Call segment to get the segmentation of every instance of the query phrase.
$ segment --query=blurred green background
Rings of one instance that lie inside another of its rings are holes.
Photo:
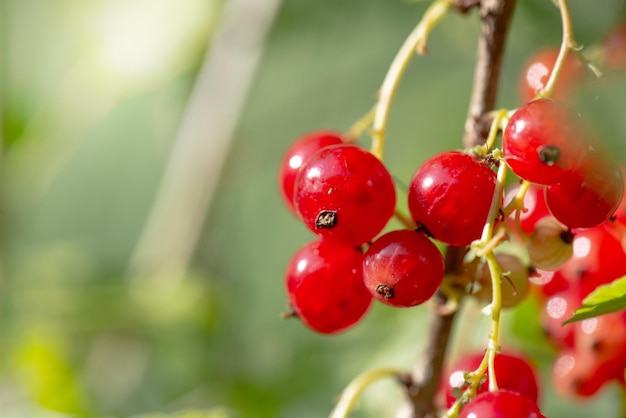
[[[377,305],[359,326],[340,336],[326,337],[312,333],[295,320],[279,320],[286,306],[282,274],[291,254],[313,237],[282,207],[276,184],[278,164],[286,147],[299,135],[317,128],[347,129],[371,107],[391,59],[428,4],[398,0],[0,0],[0,24],[2,145],[0,212],[0,417],[299,417],[325,417],[344,386],[358,373],[379,365],[410,369],[419,358],[428,308],[397,310]],[[463,18],[452,12],[431,36],[429,57],[413,60],[392,110],[385,162],[400,182],[407,183],[420,162],[440,150],[459,147],[471,84],[478,25],[475,13]],[[518,313],[505,315],[505,346],[527,349],[545,374],[543,408],[547,417],[619,416],[619,394],[609,386],[596,400],[579,404],[560,400],[550,389],[547,378],[553,353],[540,336],[535,305],[530,300]],[[560,42],[560,19],[551,0],[519,0],[503,68],[500,107],[517,107],[517,80],[522,63],[534,50]],[[571,3],[576,37],[584,46],[598,42],[623,10],[620,0]],[[369,388],[354,417],[391,417],[402,400],[397,388],[387,381]],[[601,128],[616,149],[624,151],[624,94],[591,106],[606,121]],[[483,343],[486,323],[471,305],[459,320],[465,325],[455,333],[452,353]]]

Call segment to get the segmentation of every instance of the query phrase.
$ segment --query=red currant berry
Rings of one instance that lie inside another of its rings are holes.
[[[470,155],[456,151],[449,151],[431,157],[416,171],[411,182],[408,197],[408,203],[411,214],[415,222],[422,226],[436,239],[452,246],[464,246],[479,238],[487,219],[496,183],[495,173],[486,163]]]
[[[595,395],[611,378],[610,376],[597,372],[595,363],[591,357],[587,356],[581,356],[577,350],[573,349],[569,349],[561,353],[554,362],[551,373],[553,386],[558,394],[565,398],[577,399],[581,397],[586,398]]]
[[[279,181],[283,199],[288,208],[295,213],[294,198],[294,186],[297,174],[305,161],[322,148],[343,143],[341,134],[331,131],[317,131],[308,134],[300,138],[292,144],[285,154],[281,163],[279,173]]]
[[[325,334],[331,334],[343,331],[356,324],[366,313],[372,302],[372,296],[363,284],[362,269],[363,256],[360,250],[325,240],[320,240],[305,244],[293,257],[286,268],[286,288],[291,305],[295,313],[303,323],[313,330]]]
[[[559,271],[569,282],[579,286],[581,297],[585,297],[599,285],[606,284],[626,274],[626,255],[620,241],[612,235],[608,229],[600,227],[576,231],[573,243],[573,255],[562,267]]]
[[[626,25],[621,25],[611,31],[603,43],[604,53],[604,61],[607,68],[614,70],[622,70],[626,69]]]
[[[383,164],[373,155],[364,149],[351,145],[337,145],[322,149],[304,163],[296,180],[295,204],[300,216],[310,230],[325,238],[339,241],[345,244],[355,246],[368,242],[382,230],[395,211],[396,197],[394,185],[391,176]]]
[[[494,362],[498,387],[505,390],[520,393],[534,402],[537,402],[539,393],[537,376],[533,368],[529,362],[522,357],[508,353],[498,353],[495,358]],[[451,406],[462,392],[467,386],[464,375],[467,372],[472,372],[478,368],[484,356],[483,352],[460,358],[451,369],[444,386],[447,407]],[[480,386],[477,392],[479,394],[488,392],[488,377]]]
[[[559,53],[559,48],[549,48],[535,54],[527,63],[523,70],[520,82],[520,96],[523,103],[528,102],[535,98],[537,94],[544,88],[548,81]],[[569,54],[566,59],[563,66],[553,93],[554,99],[567,101],[575,91],[577,86],[584,80],[586,72],[582,63],[573,55]]]
[[[546,418],[539,409],[536,403],[519,393],[505,390],[500,390],[496,392],[486,392],[474,398],[463,407],[458,417],[461,418]]]
[[[620,204],[624,190],[624,182],[619,167],[590,148],[578,169],[567,174],[558,183],[547,186],[545,192],[546,203],[551,213],[561,222],[571,228],[589,228],[599,225],[611,217]]]
[[[503,152],[507,163],[518,176],[530,182],[541,184],[551,184],[560,181],[566,173],[578,167],[588,147],[579,122],[580,117],[561,102],[548,99],[543,99],[530,102],[520,107],[511,117],[503,134]]]
[[[431,298],[441,284],[444,276],[444,263],[442,255],[434,244],[426,237],[418,232],[407,230],[396,230],[383,235],[376,240],[369,248],[364,257],[363,270],[365,285],[376,299],[388,305],[399,307],[408,307],[418,305]]]
[[[588,356],[594,364],[595,373],[606,376],[610,378],[616,378],[623,374],[626,366],[626,314],[623,312],[616,312],[591,318],[575,323],[575,347],[580,356]]]

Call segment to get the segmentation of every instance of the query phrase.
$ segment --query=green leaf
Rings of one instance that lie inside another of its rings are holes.
[[[573,317],[564,322],[563,325],[574,322],[626,309],[626,275],[606,285],[600,286],[585,298],[581,307],[574,312]]]

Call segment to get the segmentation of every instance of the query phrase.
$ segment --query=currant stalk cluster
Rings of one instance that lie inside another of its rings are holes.
[[[539,385],[534,366],[524,355],[501,349],[499,339],[500,310],[517,306],[529,293],[540,299],[545,309],[541,323],[558,352],[554,365],[554,384],[563,396],[591,396],[610,380],[623,383],[626,366],[626,314],[616,313],[565,326],[560,325],[593,289],[626,274],[626,201],[624,197],[624,168],[610,158],[570,100],[588,76],[599,71],[583,57],[573,39],[566,1],[558,1],[565,30],[561,47],[539,51],[523,69],[520,84],[521,107],[511,110],[494,110],[485,115],[492,123],[484,144],[463,151],[447,150],[431,157],[417,168],[408,186],[408,216],[397,210],[396,185],[382,158],[387,115],[400,79],[415,49],[423,50],[429,33],[452,5],[452,1],[436,0],[400,50],[385,79],[378,104],[348,133],[324,130],[309,133],[296,140],[287,151],[280,166],[279,183],[285,205],[318,237],[298,250],[287,266],[285,278],[290,312],[311,329],[322,334],[335,334],[349,329],[365,316],[374,299],[394,307],[412,307],[426,303],[438,291],[454,302],[471,296],[483,304],[492,324],[485,352],[470,354],[449,367],[440,384],[437,406],[445,417],[541,417]],[[608,75],[626,70],[626,26],[612,31],[601,46],[599,64]],[[443,255],[435,241],[441,246],[464,248],[465,256],[457,274],[446,274]],[[358,135],[371,124],[373,141],[369,150],[357,143]],[[386,229],[394,216],[401,222],[402,229]],[[350,410],[353,401],[343,399],[340,410]],[[509,171],[518,178],[506,188],[506,178]],[[511,252],[499,244],[508,241],[518,250]]]

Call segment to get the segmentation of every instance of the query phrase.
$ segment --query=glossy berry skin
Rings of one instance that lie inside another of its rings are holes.
[[[356,324],[366,313],[372,302],[372,296],[363,284],[362,271],[363,256],[360,250],[325,240],[318,240],[305,245],[294,255],[287,266],[285,280],[287,292],[291,306],[298,318],[309,328],[322,334],[334,334],[345,330]]]
[[[534,402],[537,402],[539,393],[537,376],[529,362],[523,358],[519,356],[507,353],[498,353],[495,358],[495,364],[496,378],[499,388],[510,391],[520,393]],[[472,371],[476,370],[484,357],[484,353],[477,353],[459,359],[450,370],[448,377],[444,384],[444,388],[447,407],[450,407],[456,399],[452,390],[464,389],[463,372]],[[477,394],[488,393],[489,380],[487,378],[478,389]]]
[[[550,185],[545,189],[545,195],[546,203],[552,215],[565,225],[571,228],[590,228],[601,224],[612,216],[620,204],[624,191],[624,181],[619,167],[596,152],[590,149],[578,169],[569,173],[558,183]]]
[[[399,307],[409,307],[418,305],[431,298],[441,284],[444,276],[444,263],[442,255],[434,244],[422,234],[412,230],[398,230],[384,234],[371,244],[364,257],[363,272],[365,285],[376,299],[388,305]]]
[[[505,390],[501,390],[494,392],[486,392],[474,398],[465,405],[458,416],[460,418],[545,418],[535,403],[521,394]]]
[[[322,237],[340,242],[347,245],[358,246],[371,240],[382,230],[395,211],[396,197],[394,185],[391,176],[383,164],[374,155],[359,147],[351,145],[337,145],[322,149],[304,163],[296,180],[295,203],[301,218],[309,229]]]
[[[607,228],[598,227],[576,231],[573,243],[573,256],[560,268],[559,273],[570,282],[578,286],[580,297],[583,298],[599,286],[610,282],[626,274],[626,255],[619,239],[612,235]]]
[[[286,205],[292,212],[296,213],[294,202],[294,186],[297,175],[303,163],[314,154],[321,149],[328,146],[342,144],[344,141],[340,133],[332,131],[315,131],[301,137],[292,144],[287,151],[281,161],[278,178],[281,194]]]
[[[408,204],[413,220],[424,228],[436,239],[452,246],[464,246],[479,238],[488,215],[496,183],[496,176],[493,170],[484,162],[470,155],[456,151],[447,151],[431,157],[418,168],[411,181],[408,197]]]
[[[511,117],[503,134],[503,151],[506,162],[519,177],[528,181],[539,184],[551,184],[560,181],[569,172],[577,168],[581,162],[587,150],[587,143],[580,125],[580,117],[561,102],[548,99],[540,99],[528,103],[520,107]]]
[[[533,100],[539,91],[543,89],[547,83],[551,74],[559,53],[559,48],[547,48],[535,54],[526,64],[520,78],[520,97],[523,103]],[[556,84],[552,97],[558,100],[566,101],[570,99],[578,86],[584,80],[586,73],[585,68],[581,62],[572,54],[568,54]]]

